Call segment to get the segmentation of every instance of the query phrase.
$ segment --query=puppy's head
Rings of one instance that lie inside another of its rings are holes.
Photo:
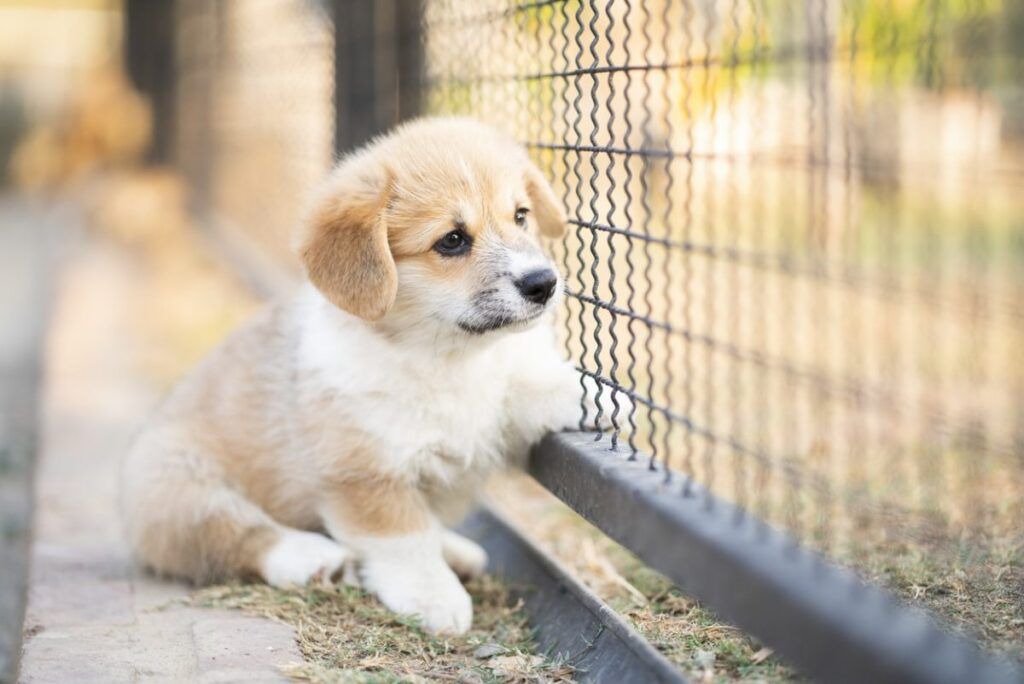
[[[406,125],[344,160],[325,185],[299,243],[299,252],[311,282],[336,306],[362,319],[402,326],[433,324],[467,335],[526,328],[550,307],[562,290],[559,274],[539,243],[539,236],[560,237],[565,227],[564,213],[546,180],[515,142],[487,126],[467,119],[423,119]]]

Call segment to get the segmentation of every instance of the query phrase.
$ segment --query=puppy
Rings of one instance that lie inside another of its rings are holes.
[[[445,528],[463,514],[481,482],[548,432],[577,426],[581,410],[582,379],[556,346],[551,313],[563,291],[559,275],[540,245],[539,236],[560,237],[566,224],[563,210],[544,177],[512,139],[469,119],[424,119],[407,124],[343,160],[323,185],[297,244],[308,280],[295,297],[266,311],[233,335],[176,388],[130,451],[124,474],[124,507],[130,542],[139,559],[155,571],[200,582],[247,576],[282,586],[335,578],[346,568],[392,611],[418,616],[428,630],[463,634],[471,626],[471,600],[457,577],[481,573],[487,559],[481,547]]]

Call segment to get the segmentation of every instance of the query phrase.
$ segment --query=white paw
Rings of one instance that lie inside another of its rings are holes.
[[[469,539],[450,530],[444,530],[442,537],[442,546],[444,559],[460,579],[468,579],[482,575],[486,567],[488,559],[487,553],[480,545]]]
[[[583,381],[586,386],[586,405],[587,425],[603,431],[614,429],[617,425],[619,432],[628,432],[630,427],[629,417],[634,408],[632,400],[623,392],[602,384],[598,388],[598,383],[591,377],[585,376]]]
[[[267,552],[262,561],[261,574],[267,583],[276,587],[283,587],[306,584],[314,579],[327,583],[352,559],[352,555],[344,548],[330,539],[320,534],[288,529]]]
[[[413,563],[405,564],[394,561],[374,561],[367,558],[362,568],[363,587],[376,595],[386,607],[397,613],[419,617],[424,628],[435,633],[463,634],[469,630],[472,622],[472,601],[453,571],[440,560],[427,566]]]

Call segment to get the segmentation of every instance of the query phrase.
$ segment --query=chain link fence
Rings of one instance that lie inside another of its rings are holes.
[[[570,354],[605,392],[621,391],[635,407],[617,406],[611,418],[623,431],[608,446],[665,463],[672,473],[732,500],[818,547],[858,560],[906,543],[923,552],[984,553],[994,536],[1004,550],[1020,550],[1024,518],[1024,257],[1021,246],[1024,211],[1024,100],[1022,96],[1024,7],[1010,3],[740,2],[437,2],[425,3],[426,98],[428,112],[472,115],[513,130],[553,178],[568,208],[573,231],[559,250],[570,293],[563,334]]]

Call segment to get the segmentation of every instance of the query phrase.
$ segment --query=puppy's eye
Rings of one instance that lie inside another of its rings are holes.
[[[515,212],[514,218],[516,225],[522,228],[526,228],[527,224],[527,216],[530,211],[526,208],[517,208]]]
[[[434,250],[444,256],[456,256],[467,253],[470,248],[472,240],[463,229],[459,228],[449,232],[434,244]]]

